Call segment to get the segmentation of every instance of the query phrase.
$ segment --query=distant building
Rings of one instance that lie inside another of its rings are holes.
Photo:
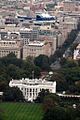
[[[17,58],[21,58],[21,44],[19,40],[15,41],[9,40],[0,40],[0,57],[2,57],[6,56],[11,53],[14,53],[15,54]]]
[[[2,101],[3,92],[0,92],[0,101]]]
[[[77,29],[77,19],[73,17],[69,16],[63,16],[65,17],[61,17],[59,21],[60,21],[58,28],[59,33],[58,37],[59,39],[59,43],[57,44],[62,45],[64,43],[68,36],[71,31],[71,30],[76,29]]]
[[[49,29],[47,28],[48,26],[44,27],[46,26],[42,26],[39,31],[39,38],[40,40],[44,40],[45,42],[50,43],[51,52],[52,56],[56,50],[57,46],[58,46],[57,37],[58,34],[57,33],[54,29],[54,31],[52,30],[51,29],[49,25]]]
[[[73,59],[75,60],[79,60],[80,58],[80,43],[76,48],[76,50],[74,50],[74,54]]]
[[[39,91],[40,93],[42,89],[48,89],[50,93],[56,93],[56,81],[52,82],[44,80],[46,79],[41,80],[43,79],[32,79],[24,78],[26,79],[16,80],[11,80],[9,84],[10,87],[14,87],[14,86],[19,88],[22,92],[24,96],[27,101],[32,101],[36,99],[39,93]]]
[[[51,50],[50,43],[48,43],[44,41],[30,41],[26,39],[24,40],[23,53],[23,59],[26,59],[27,56],[31,56],[36,57],[40,55],[41,54],[43,54],[49,56],[51,55]]]
[[[10,38],[11,36],[14,37],[12,36],[16,37],[17,36],[19,38],[24,39],[24,38],[28,39],[29,38],[31,40],[37,40],[38,38],[38,31],[37,30],[33,30],[29,28],[21,27],[16,27],[11,25],[10,27],[9,25],[7,26],[2,29],[0,29],[0,39],[3,39],[1,40],[8,38],[6,37]]]
[[[3,92],[0,92],[0,96],[4,95],[3,94]]]
[[[64,11],[69,12],[73,12],[76,11],[74,12],[80,11],[80,5],[78,1],[65,1],[64,4]]]
[[[21,29],[20,30],[20,36],[23,40],[24,39],[37,40],[38,38],[38,31],[37,30],[33,30],[25,28]]]

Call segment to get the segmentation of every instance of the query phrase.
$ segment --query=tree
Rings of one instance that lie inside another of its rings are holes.
[[[70,120],[72,119],[67,119],[66,117],[66,113],[64,109],[64,108],[58,106],[56,107],[55,107],[47,111],[44,115],[43,119],[41,120]],[[68,118],[70,118],[69,116]]]
[[[78,66],[78,62],[71,59],[71,60],[65,58],[61,58],[61,59],[60,63],[62,67],[66,68],[71,67],[77,67]]]
[[[59,106],[56,106],[46,111],[42,120],[79,120],[80,118],[80,109],[75,109],[71,107],[67,107],[67,108]]]
[[[57,85],[56,88],[58,92],[64,91],[68,89],[68,85],[65,78],[63,74],[57,71],[56,71],[54,72],[53,73],[53,74],[50,79],[50,81],[56,81]]]
[[[6,56],[1,58],[0,59],[0,63],[1,61],[2,65],[7,66],[10,64],[12,64],[19,67],[20,69],[23,65],[23,60],[16,58],[15,54],[11,53]]]
[[[80,80],[78,81],[76,81],[75,84],[76,88],[78,93],[80,93]]]
[[[34,61],[35,65],[41,68],[41,70],[46,71],[48,71],[50,68],[49,64],[49,60],[48,56],[44,55],[38,55],[40,56],[36,57]]]
[[[41,69],[37,66],[35,66],[34,69],[34,78],[40,78],[41,73]]]
[[[8,82],[4,80],[0,80],[0,91],[3,91],[1,92],[5,91],[5,90],[7,86]]]
[[[24,77],[24,71],[25,73],[24,69],[20,68],[17,66],[13,64],[9,64],[7,68],[6,69],[7,76],[8,74],[11,80],[12,78],[15,79],[22,79],[20,78]]]
[[[41,69],[37,66],[34,64],[34,62],[33,58],[29,56],[29,57],[26,58],[26,60],[22,60],[17,58],[16,57],[13,53],[10,53],[9,55],[2,58],[0,58],[0,89],[1,91],[6,88],[6,84],[8,86],[9,81],[13,78],[14,79],[28,78],[26,77],[31,78],[32,78],[32,73],[34,70],[34,78],[39,78],[40,76]]]
[[[34,60],[33,57],[29,56],[28,56],[24,62],[23,68],[25,72],[23,73],[25,73],[25,77],[31,78],[35,77],[33,78],[39,78],[41,70],[39,67],[34,64]]]
[[[42,103],[43,103],[44,99],[45,96],[49,94],[49,90],[47,89],[42,89],[40,93],[39,93],[37,98],[36,98],[35,102]]]
[[[71,67],[73,68],[68,67],[68,68],[61,69],[61,72],[64,76],[68,84],[74,84],[74,82],[80,80],[80,67]]]
[[[44,97],[43,105],[43,109],[45,110],[45,112],[49,110],[54,108],[54,107],[59,105],[60,99],[58,95],[52,93],[48,93],[50,94]]]
[[[76,61],[78,61],[79,68],[80,66],[80,59]]]
[[[10,58],[16,58],[16,55],[12,52],[8,54],[7,57]]]
[[[23,95],[19,88],[15,87],[11,87],[13,88],[9,87],[4,91],[3,95],[3,99],[2,97],[3,101],[23,101],[24,99]]]

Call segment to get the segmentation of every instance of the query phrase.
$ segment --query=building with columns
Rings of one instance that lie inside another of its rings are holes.
[[[26,79],[22,78],[21,80],[11,80],[9,84],[10,87],[18,87],[22,92],[25,99],[25,100],[30,101],[32,101],[36,99],[39,93],[42,89],[48,89],[50,93],[56,93],[56,81],[52,82],[51,81],[47,81],[44,79],[34,79],[24,78]]]

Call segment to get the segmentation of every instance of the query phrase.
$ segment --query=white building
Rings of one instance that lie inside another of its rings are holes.
[[[74,60],[79,60],[80,58],[80,43],[76,48],[76,50],[74,50],[74,57],[73,55]]]
[[[38,95],[39,92],[43,89],[47,89],[51,92],[49,93],[56,93],[56,81],[53,82],[49,81],[44,80],[46,79],[41,80],[43,79],[34,79],[24,78],[26,79],[22,78],[21,80],[11,80],[9,84],[10,87],[14,87],[14,86],[19,88],[22,92],[24,96],[25,99],[29,101],[32,101],[36,99]]]
[[[3,94],[3,92],[0,92],[0,96],[4,95]]]

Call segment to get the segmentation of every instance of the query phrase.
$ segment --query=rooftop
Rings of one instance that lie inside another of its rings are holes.
[[[40,47],[44,45],[45,43],[46,42],[36,41],[29,41],[28,45],[31,46],[40,46]]]
[[[9,85],[12,84],[17,84],[30,85],[53,85],[53,83],[57,84],[55,82],[47,81],[44,79],[34,79],[24,78],[26,79],[23,78],[19,80],[14,80],[12,79],[9,84]]]

